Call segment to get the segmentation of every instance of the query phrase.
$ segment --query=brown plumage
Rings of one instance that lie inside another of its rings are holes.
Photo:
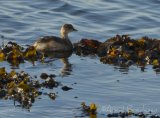
[[[36,49],[36,50],[40,52],[42,51],[44,52],[53,51],[58,52],[56,51],[60,52],[67,51],[72,51],[73,47],[71,42],[68,37],[68,35],[70,32],[77,31],[71,24],[64,24],[61,28],[60,32],[61,34],[61,39],[60,37],[52,36],[45,36],[37,40],[33,45]]]

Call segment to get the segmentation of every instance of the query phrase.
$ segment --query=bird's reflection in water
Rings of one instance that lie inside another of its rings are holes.
[[[63,77],[71,74],[72,68],[72,63],[71,65],[68,58],[72,55],[72,52],[70,51],[66,51],[64,52],[44,52],[45,57],[50,58],[50,61],[52,61],[56,59],[60,59],[63,64],[63,66],[61,70],[61,76],[63,76]],[[48,60],[47,62],[49,62]]]
[[[61,62],[62,61],[64,65],[62,69],[61,70],[61,75],[64,76],[70,75],[72,70],[72,64],[70,64],[68,58],[61,58]]]

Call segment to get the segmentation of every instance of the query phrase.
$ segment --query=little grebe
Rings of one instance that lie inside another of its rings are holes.
[[[61,39],[60,37],[52,36],[45,36],[37,40],[33,45],[36,49],[37,51],[42,52],[40,51],[45,52],[52,51],[59,52],[68,51],[72,51],[73,47],[71,42],[68,37],[68,35],[70,32],[77,31],[71,24],[64,24],[61,28],[60,32],[61,36]]]

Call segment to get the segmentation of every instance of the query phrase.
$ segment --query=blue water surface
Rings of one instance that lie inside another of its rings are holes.
[[[73,118],[77,116],[81,116],[82,112],[78,108],[84,100],[88,104],[94,102],[98,107],[98,111],[97,118],[105,118],[108,112],[119,111],[124,111],[129,108],[135,111],[142,111],[146,112],[151,111],[158,114],[160,113],[160,76],[153,70],[151,66],[147,66],[143,73],[139,67],[132,66],[128,69],[121,69],[112,65],[106,65],[101,63],[97,57],[81,57],[74,54],[69,59],[69,61],[72,65],[72,70],[69,75],[66,76],[63,72],[64,66],[58,59],[49,63],[36,62],[34,67],[30,61],[20,65],[16,70],[17,71],[23,70],[33,76],[36,75],[39,77],[40,73],[45,72],[49,74],[56,74],[57,76],[55,79],[65,85],[72,87],[73,89],[69,91],[62,91],[61,86],[52,90],[44,90],[47,92],[58,92],[58,96],[55,101],[50,100],[47,96],[43,95],[38,99],[35,102],[31,108],[30,112],[20,107],[15,107],[12,100],[0,100],[0,117],[5,118],[11,117],[14,118],[20,118],[18,117],[28,118],[32,117],[37,118],[48,118],[52,117],[57,118]],[[72,42],[76,42],[83,38],[96,39],[102,42],[117,34],[129,34],[134,38],[139,38],[143,36],[147,36],[159,39],[160,37],[160,0],[85,0],[0,0],[0,35],[6,37],[0,39],[0,44],[9,42],[10,41],[14,41],[23,46],[32,44],[39,37],[47,35],[54,35],[59,36],[59,31],[62,24],[67,23],[72,23],[78,32],[70,34],[70,38]],[[6,66],[8,73],[13,69],[8,62],[0,62],[0,67]],[[87,118],[90,116],[84,116]]]

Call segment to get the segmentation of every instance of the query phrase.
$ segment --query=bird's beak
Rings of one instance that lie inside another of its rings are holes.
[[[73,31],[78,31],[78,30],[74,28]]]

